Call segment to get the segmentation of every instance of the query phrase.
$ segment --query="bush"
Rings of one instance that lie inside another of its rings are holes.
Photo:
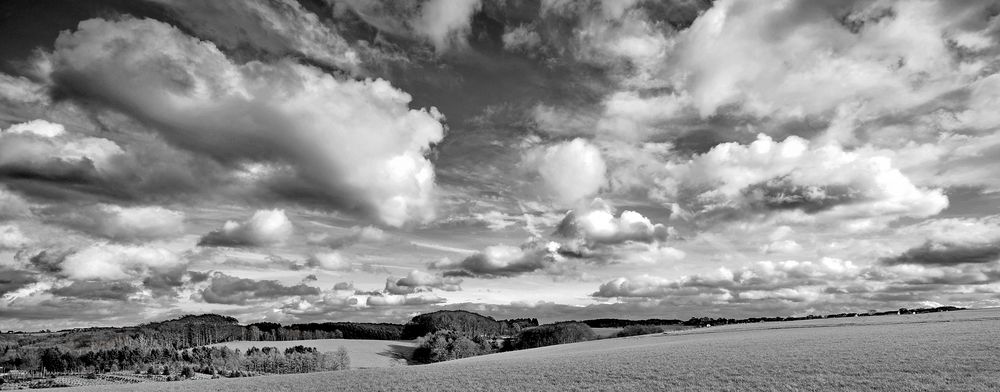
[[[565,322],[563,323],[550,324],[524,330],[514,337],[512,345],[514,349],[525,349],[591,340],[595,339],[596,335],[590,327],[585,324],[577,322]]]
[[[321,370],[345,370],[350,368],[350,359],[347,350],[342,345],[337,351],[324,353],[322,357],[322,361]]]
[[[195,373],[193,369],[189,366],[185,366],[181,371],[180,375],[185,378],[190,378],[194,377]]]
[[[454,331],[443,330],[424,336],[418,340],[418,346],[413,353],[413,361],[432,363],[493,353],[497,349],[484,338],[470,338]]]
[[[662,327],[649,325],[629,325],[617,334],[618,337],[622,337],[642,335],[658,333],[664,332],[664,329]]]

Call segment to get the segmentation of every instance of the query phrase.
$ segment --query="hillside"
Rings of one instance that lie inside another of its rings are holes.
[[[853,322],[841,319],[748,324],[696,329],[679,333],[593,341],[491,355],[429,365],[387,369],[367,369],[325,373],[234,379],[147,384],[140,386],[143,391],[320,391],[337,390],[354,391],[377,390],[419,391],[652,390],[730,390],[753,391],[792,390],[855,391],[892,390],[934,391],[939,390],[990,391],[1000,389],[1000,309],[987,309],[961,312],[858,318]],[[78,389],[82,391],[115,391],[136,390],[136,385]]]

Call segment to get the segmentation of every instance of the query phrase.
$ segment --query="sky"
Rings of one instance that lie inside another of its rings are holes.
[[[793,316],[950,305],[982,308],[1000,305],[1000,3],[989,1],[410,0],[406,1],[306,0],[189,1],[177,0],[8,0],[0,4],[0,331],[126,325],[206,312],[233,316],[244,322],[405,321],[418,313],[460,308],[499,318],[534,317],[544,322],[571,319]]]

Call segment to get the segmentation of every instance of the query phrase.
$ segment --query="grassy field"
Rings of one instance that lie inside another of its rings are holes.
[[[252,347],[275,347],[282,349],[299,345],[316,348],[321,352],[334,352],[340,347],[344,347],[347,351],[351,361],[351,369],[372,368],[383,368],[407,365],[406,358],[410,358],[413,350],[416,346],[415,341],[359,340],[354,339],[323,339],[319,340],[267,341],[241,341],[216,344],[211,346],[226,346],[244,351]]]
[[[950,313],[768,323],[716,327],[626,338],[602,340],[491,355],[429,365],[236,379],[193,381],[120,386],[84,387],[80,391],[154,390],[159,391],[440,391],[530,391],[553,390],[592,391],[597,390],[620,391],[649,390],[699,391],[1000,391],[1000,310],[970,310]]]
[[[625,328],[592,328],[592,329],[598,337],[605,338],[617,336],[617,334]],[[685,326],[681,325],[662,325],[658,326],[665,331],[675,331],[691,329],[692,327]]]

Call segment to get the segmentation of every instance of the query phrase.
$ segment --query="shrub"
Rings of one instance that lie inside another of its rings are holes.
[[[566,322],[562,323],[550,324],[524,330],[514,337],[512,345],[514,349],[524,349],[591,340],[597,337],[590,327],[585,324],[577,322]]]
[[[185,378],[192,378],[195,374],[194,369],[189,366],[185,366],[181,371],[180,375]]]
[[[649,325],[629,325],[617,334],[618,337],[622,337],[642,335],[657,333],[661,333],[665,331],[662,327]]]
[[[429,363],[438,362],[475,356],[486,354],[496,351],[494,347],[485,339],[481,338],[476,338],[472,339],[454,331],[447,330],[443,330],[424,336],[418,340],[418,346],[413,353],[413,360],[420,362]]]
[[[342,345],[337,351],[324,353],[321,358],[322,362],[321,367],[322,370],[345,370],[350,368],[350,359],[347,350]]]

